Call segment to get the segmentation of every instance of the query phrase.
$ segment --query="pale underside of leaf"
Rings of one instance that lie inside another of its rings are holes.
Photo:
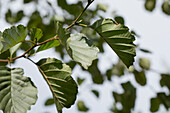
[[[134,60],[134,58],[136,55],[135,48],[136,48],[133,42],[135,39],[135,38],[129,31],[128,27],[127,27],[123,25],[119,24],[118,25],[113,22],[113,20],[109,19],[102,19],[97,21],[90,27],[93,29],[102,37],[115,52],[127,67],[128,67],[133,64]]]
[[[37,63],[38,67],[44,78],[48,84],[52,92],[54,100],[55,103],[58,111],[60,113],[62,112],[62,108],[64,107],[68,108],[72,106],[70,105],[73,105],[75,101],[77,93],[78,93],[77,86],[77,85],[71,76],[71,68],[65,64],[64,64],[60,61],[56,59],[49,58],[47,59],[43,59],[41,60]]]
[[[5,113],[25,113],[30,109],[31,105],[35,104],[35,103],[37,99],[37,92],[38,92],[36,88],[28,77],[24,77],[23,74],[24,73],[22,69],[20,68],[16,68],[12,69],[5,67],[0,67],[0,110],[1,110]]]

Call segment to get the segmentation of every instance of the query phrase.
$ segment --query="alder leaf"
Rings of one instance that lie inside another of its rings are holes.
[[[4,52],[17,44],[25,40],[25,39],[27,35],[27,28],[22,25],[17,25],[19,26],[12,26],[11,28],[7,29],[1,34],[0,45],[4,46],[2,47],[0,47],[1,48],[0,50],[0,54]]]
[[[71,76],[71,68],[65,64],[64,64],[59,60],[53,58],[50,58],[46,59],[41,59],[37,64],[38,67],[41,73],[49,86],[52,93],[53,94],[54,102],[56,105],[57,109],[59,113],[62,113],[62,108],[64,107],[68,108],[72,106],[70,105],[73,105],[76,99],[76,96],[78,92],[77,84],[76,83]]]
[[[32,41],[37,42],[38,42],[43,35],[43,33],[41,29],[37,28],[31,28],[29,32],[30,37]]]
[[[5,113],[26,113],[28,109],[29,111],[32,104],[33,105],[34,105],[37,99],[37,93],[38,93],[37,89],[34,85],[30,79],[31,78],[25,77],[23,75],[23,69],[19,68],[15,68],[11,69],[3,66],[4,67],[0,67],[0,110],[1,110]]]
[[[130,67],[132,64],[133,66],[134,58],[136,55],[135,49],[136,47],[133,43],[133,42],[135,39],[135,37],[129,32],[129,28],[123,25],[119,24],[115,24],[113,20],[111,19],[101,19],[97,21],[91,26],[90,27],[96,31],[108,44],[115,52],[127,67]]]
[[[93,60],[97,59],[97,54],[99,51],[99,50],[96,46],[95,47],[92,43],[85,35],[80,33],[74,34],[73,33],[70,37],[70,33],[60,26],[59,25],[58,34],[59,38],[61,42],[64,46],[68,53],[74,61],[78,62],[79,63],[86,69],[88,69],[88,67],[92,64]]]

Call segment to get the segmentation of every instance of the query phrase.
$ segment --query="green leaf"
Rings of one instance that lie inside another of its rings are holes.
[[[83,34],[80,33],[74,34],[70,36],[70,33],[60,26],[59,25],[58,34],[59,38],[61,42],[64,46],[68,53],[74,61],[78,62],[79,63],[86,69],[91,65],[93,60],[97,59],[97,54],[99,51],[99,50],[96,46],[92,45],[92,42],[86,38]]]
[[[94,95],[98,98],[99,98],[99,92],[96,90],[91,90]]]
[[[25,77],[23,75],[23,69],[19,68],[15,68],[11,69],[7,67],[0,67],[0,109],[5,113],[26,113],[28,109],[29,111],[31,106],[31,105],[35,104],[35,103],[37,99],[37,89],[34,85],[30,79],[31,78]]]
[[[49,42],[40,46],[36,52],[38,52],[49,49],[55,47],[59,46],[60,44],[61,43],[57,40],[53,40]]]
[[[140,48],[140,52],[141,51],[145,53],[150,53],[151,55],[152,52],[146,49]]]
[[[170,15],[170,5],[169,1],[164,1],[162,5],[162,10],[165,14]]]
[[[170,108],[170,95],[167,96],[165,93],[161,92],[162,93],[157,93],[157,98],[159,98],[160,102],[164,105],[167,110]]]
[[[135,104],[136,96],[136,89],[130,82],[126,82],[126,83],[121,84],[124,90],[124,93],[120,94],[119,94],[115,92],[113,92],[113,96],[115,100],[116,103],[119,102],[121,103],[123,108],[121,109],[119,113],[131,113],[131,109],[134,108]]]
[[[4,47],[0,50],[0,54],[6,51],[12,47],[25,40],[25,39],[27,35],[27,28],[22,25],[17,25],[19,26],[13,26],[10,28],[5,30],[2,35],[1,39],[1,43],[3,46]]]
[[[141,58],[140,57],[139,62],[140,67],[146,70],[149,70],[150,69],[150,65],[151,65],[149,60],[145,58]]]
[[[93,29],[104,39],[115,52],[127,67],[133,65],[134,59],[134,58],[136,55],[135,49],[136,47],[133,43],[133,42],[135,39],[135,38],[129,31],[128,27],[125,26],[120,24],[116,25],[112,19],[101,19],[97,21],[90,27]]]
[[[86,104],[82,101],[80,99],[77,103],[77,107],[79,111],[86,112],[90,109],[85,105]]]
[[[78,92],[77,84],[76,83],[71,76],[71,68],[65,64],[64,64],[60,61],[56,59],[52,58],[47,58],[49,59],[43,59],[38,62],[37,65],[40,71],[50,88],[53,95],[54,101],[56,105],[58,112],[60,113],[62,112],[62,108],[64,107],[68,108],[72,106],[70,105],[73,105],[76,99],[76,96]]]
[[[153,11],[155,8],[156,4],[156,0],[146,0],[145,3],[145,9],[149,11]]]
[[[13,54],[18,50],[22,43],[18,43],[18,44],[9,49],[11,58],[12,58]]]
[[[145,86],[147,82],[146,76],[144,71],[138,72],[137,70],[133,70],[135,71],[133,72],[135,76],[136,81],[140,84],[140,85]]]
[[[81,85],[85,80],[86,79],[82,78],[78,77],[77,79],[78,85]]]
[[[125,22],[123,17],[121,16],[117,16],[114,18],[116,22],[124,25]]]
[[[106,12],[108,8],[108,5],[107,4],[103,4],[99,3],[98,5],[97,3],[97,8],[98,10],[102,10],[102,11]]]
[[[151,99],[150,103],[151,101],[150,106],[151,104],[150,111],[153,112],[157,112],[159,109],[160,104],[161,104],[159,99],[157,98],[151,98]]]
[[[165,86],[167,86],[170,91],[170,74],[161,74],[161,78],[160,83],[162,87]]]
[[[31,28],[29,32],[30,37],[32,41],[37,42],[38,42],[43,35],[43,33],[41,29],[37,28]]]
[[[54,99],[52,98],[50,98],[46,100],[45,105],[46,106],[53,105],[54,103]]]

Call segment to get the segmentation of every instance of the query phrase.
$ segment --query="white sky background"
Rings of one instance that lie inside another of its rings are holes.
[[[169,58],[170,54],[170,34],[169,36],[170,30],[170,19],[169,21],[170,16],[167,16],[161,12],[161,4],[162,0],[157,0],[158,2],[156,9],[152,13],[145,11],[144,6],[144,0],[96,0],[95,3],[107,3],[111,6],[112,10],[116,10],[118,15],[123,16],[125,19],[126,24],[130,29],[135,30],[136,33],[140,35],[141,39],[138,39],[138,43],[144,48],[151,50],[154,54],[148,55],[139,53],[136,55],[146,57],[150,59],[152,63],[152,69],[156,70],[160,72],[170,72],[170,62]],[[111,91],[116,91],[121,92],[123,91],[118,89],[122,88],[118,84],[129,80],[138,87],[137,90],[138,95],[137,96],[136,105],[134,113],[140,112],[145,113],[149,113],[149,108],[150,98],[156,96],[154,92],[148,86],[144,87],[139,86],[134,80],[133,76],[128,75],[126,79],[121,80],[117,78],[113,78],[113,82],[105,82],[103,86],[94,86],[95,89],[101,89],[101,99],[97,99],[92,95],[88,89],[91,85],[90,79],[91,79],[87,73],[84,73],[80,75],[80,71],[73,72],[74,79],[78,75],[82,77],[86,77],[88,79],[86,85],[84,83],[79,89],[78,99],[87,100],[85,101],[86,105],[92,108],[88,113],[110,113],[109,110],[113,103],[113,99]],[[38,100],[35,106],[30,107],[33,109],[27,113],[43,113],[46,111],[51,111],[51,113],[55,113],[55,106],[47,107],[43,106],[44,101],[51,95],[47,85],[46,85],[37,68],[30,62],[23,59],[19,59],[21,60],[17,60],[15,67],[23,67],[25,72],[25,76],[30,76],[38,88]],[[154,73],[147,73],[149,86],[153,87],[156,92],[162,90],[159,85],[158,81],[160,76]],[[58,57],[57,54],[51,54],[55,52],[51,49],[47,51],[43,52],[39,54],[33,59],[37,61],[42,57]],[[108,61],[114,62],[115,55],[109,47],[105,45],[105,49],[107,49],[107,53],[104,57],[99,55],[102,59],[108,59]],[[64,109],[64,113],[79,113],[76,109],[76,104],[69,109]],[[0,32],[6,28],[10,27],[10,25],[4,23],[0,18]],[[108,65],[107,62],[100,62],[100,66],[101,70],[104,66],[107,70],[111,65]],[[78,66],[75,70],[79,70]],[[162,91],[166,91],[165,87]],[[34,72],[34,74],[31,73]],[[164,107],[161,108],[164,109]]]

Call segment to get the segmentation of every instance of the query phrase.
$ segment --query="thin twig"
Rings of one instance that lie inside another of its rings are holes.
[[[76,19],[71,25],[66,28],[67,29],[71,28],[72,27],[77,24],[77,23],[80,18],[91,4],[94,0],[89,0],[88,3],[84,9]]]
[[[54,37],[49,39],[45,41],[34,45],[21,55],[13,58],[11,59],[10,60],[11,61],[13,61],[22,57],[25,57],[26,54],[30,52],[30,51],[36,47],[44,44],[49,42],[53,40],[58,40],[58,36],[57,35],[55,36]],[[0,62],[8,62],[9,60],[7,59],[0,59]]]

